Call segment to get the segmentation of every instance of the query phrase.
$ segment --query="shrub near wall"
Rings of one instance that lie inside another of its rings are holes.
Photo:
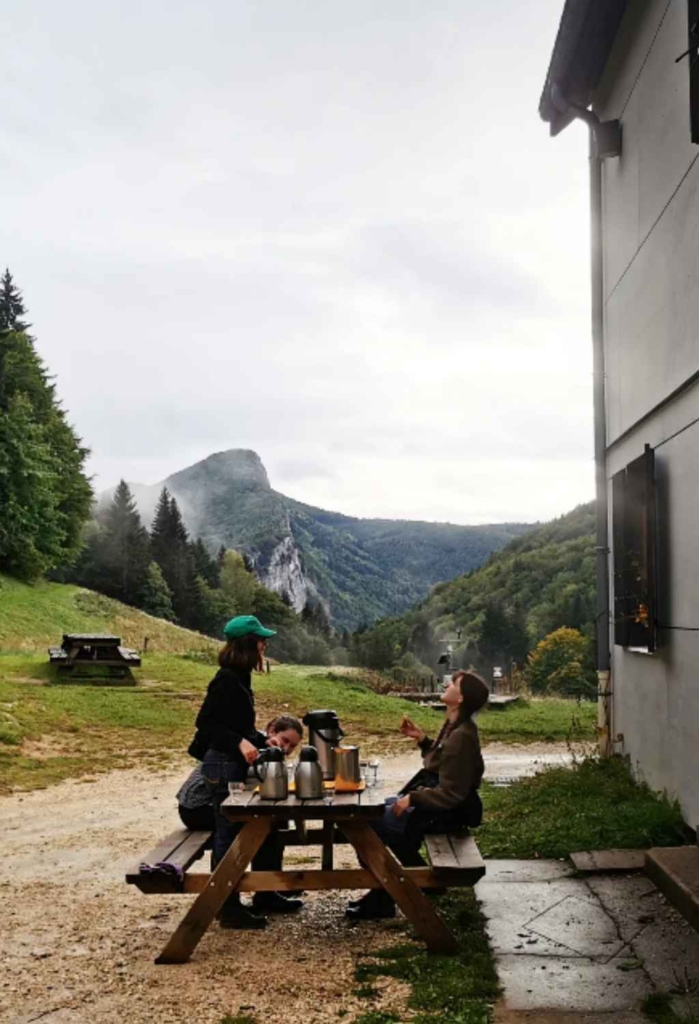
[[[592,660],[591,645],[589,639],[577,630],[563,627],[546,636],[529,656],[525,672],[526,683],[533,693],[592,698],[596,697],[597,685]]]

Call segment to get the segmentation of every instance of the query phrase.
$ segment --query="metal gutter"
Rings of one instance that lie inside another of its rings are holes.
[[[599,81],[606,65],[622,18],[629,0],[566,0],[539,104],[539,112],[542,119],[550,123],[551,134],[555,136],[567,127],[575,116],[571,109],[563,110],[551,99],[551,87],[555,84],[561,89],[571,105],[587,108],[591,102],[593,92]]]
[[[584,120],[590,131],[589,181],[591,248],[591,320],[593,355],[594,448],[596,489],[596,541],[595,550],[597,607],[596,620],[596,658],[599,692],[598,736],[601,754],[608,755],[612,749],[612,713],[610,683],[610,631],[608,509],[608,495],[606,465],[606,416],[604,338],[602,184],[602,159],[621,154],[621,128],[618,121],[601,122],[595,113],[568,99],[557,83],[551,83],[550,102],[564,117]]]

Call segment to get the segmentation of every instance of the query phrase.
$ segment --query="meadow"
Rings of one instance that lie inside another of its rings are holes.
[[[55,583],[23,584],[0,575],[0,791],[42,787],[70,777],[86,777],[115,768],[164,765],[185,757],[198,707],[216,666],[217,641],[167,623],[82,588]],[[403,713],[408,715],[430,734],[439,730],[443,713],[376,692],[363,682],[360,672],[325,667],[272,664],[270,673],[257,674],[254,684],[260,724],[282,711],[302,716],[307,710],[329,706],[336,709],[350,742],[359,743],[365,752],[387,756],[411,749],[397,729]],[[505,710],[481,712],[479,726],[484,743],[496,741],[514,743],[594,739],[596,706],[552,698],[526,701]],[[101,685],[97,682],[71,681],[49,665],[46,647],[59,643],[63,632],[94,632],[119,634],[125,644],[142,650],[148,637],[142,668],[134,671],[135,685]]]

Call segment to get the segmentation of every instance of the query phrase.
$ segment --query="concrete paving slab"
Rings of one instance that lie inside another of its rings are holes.
[[[577,951],[564,944],[545,937],[526,927],[521,927],[514,930],[511,923],[504,919],[496,920],[488,920],[487,926],[490,943],[496,957],[505,954],[518,954],[524,956],[538,956],[573,957],[582,956]]]
[[[500,859],[486,859],[487,873],[485,877],[485,881],[510,882],[546,882],[571,877],[575,874],[575,870],[567,860],[540,859],[534,860]]]
[[[603,873],[644,871],[646,850],[633,850],[611,849],[599,851],[581,851],[570,854],[570,858],[579,873]]]
[[[560,879],[549,882],[529,882],[505,884],[490,880],[488,875],[476,885],[476,894],[483,905],[483,911],[489,923],[503,922],[510,927],[513,936],[530,924],[528,923],[570,895],[597,905],[597,899],[589,890],[583,880],[574,878]]]
[[[527,927],[545,938],[567,946],[577,954],[605,962],[618,955],[627,944],[627,940],[622,936],[615,920],[608,914],[600,903],[571,894],[528,922]],[[637,924],[635,935],[642,929],[643,924]]]
[[[475,888],[484,910],[504,993],[495,1018],[496,1024],[569,1024],[640,1024],[644,1019],[639,1010],[644,997],[653,991],[685,990],[692,993],[699,982],[699,937],[644,874],[619,874],[566,877],[559,862],[501,862]]]
[[[637,1010],[641,1002],[653,989],[644,970],[624,971],[619,969],[624,959],[614,959],[605,964],[580,958],[535,958],[508,954],[498,958],[498,973],[505,990],[504,1007],[510,1010],[557,1010],[567,1012],[609,1014],[615,1011]]]
[[[632,947],[635,954],[643,963],[644,969],[658,990],[663,992],[699,985],[699,936],[678,912],[668,902],[661,893],[656,891],[653,897],[643,900],[647,915],[653,918],[633,940]]]

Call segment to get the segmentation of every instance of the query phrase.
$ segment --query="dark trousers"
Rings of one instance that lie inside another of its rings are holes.
[[[228,795],[228,782],[244,782],[247,775],[247,766],[242,759],[234,761],[229,759],[225,753],[214,750],[207,750],[202,765],[202,774],[209,786],[215,825],[211,861],[212,871],[216,868],[243,827],[243,822],[232,822],[221,813],[220,805]],[[282,865],[283,849],[277,831],[271,831],[252,861],[253,870],[280,870]],[[240,901],[239,894],[233,893],[226,901],[220,914],[225,917],[227,909],[232,910]]]
[[[419,852],[424,833],[421,827],[424,816],[418,808],[410,808],[399,817],[394,814],[392,808],[398,797],[393,796],[386,799],[386,806],[382,818],[372,822],[372,828],[395,855],[404,866],[423,866],[425,863]]]
[[[227,795],[227,792],[214,798],[215,830],[211,861],[213,870],[223,857],[243,827],[244,823],[230,821],[220,812],[220,804]],[[255,871],[281,870],[283,855],[283,847],[279,840],[279,833],[274,829],[266,838],[252,861],[252,866]]]
[[[185,827],[193,831],[212,831],[216,828],[215,816],[213,806],[209,804],[194,808],[188,808],[178,804],[178,810],[181,820]]]

